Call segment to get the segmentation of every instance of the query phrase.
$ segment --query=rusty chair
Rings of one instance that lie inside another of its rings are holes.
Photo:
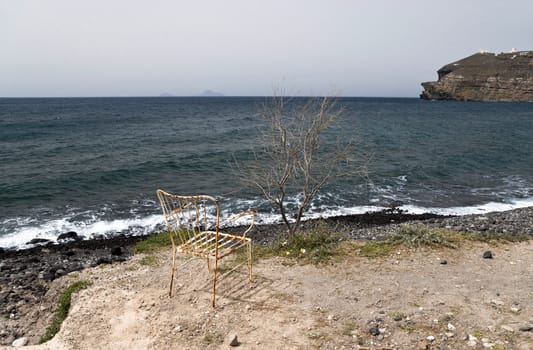
[[[157,195],[160,202],[172,245],[172,263],[169,296],[172,296],[173,282],[176,269],[176,259],[178,253],[186,254],[206,259],[209,273],[213,273],[212,306],[215,307],[216,289],[218,266],[220,260],[244,248],[247,250],[248,279],[251,284],[252,272],[252,262],[251,239],[245,235],[251,230],[254,224],[255,211],[249,210],[233,216],[221,222],[220,217],[220,204],[215,198],[206,195],[184,196],[168,193],[162,190],[157,190]],[[239,235],[220,232],[220,227],[236,221],[246,216],[251,216],[251,223],[243,233]]]

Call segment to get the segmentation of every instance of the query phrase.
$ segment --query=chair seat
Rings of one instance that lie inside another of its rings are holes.
[[[206,257],[206,256],[215,257],[216,251],[216,246],[215,242],[216,238],[216,232],[212,231],[203,231],[196,234],[179,247],[178,251],[193,254],[197,256]],[[247,237],[237,236],[231,234],[219,232],[218,251],[218,259],[222,258],[234,252],[242,247],[250,244],[251,239]]]

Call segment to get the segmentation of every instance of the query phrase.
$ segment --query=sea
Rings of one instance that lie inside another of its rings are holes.
[[[247,186],[237,177],[235,161],[245,164],[260,147],[258,136],[266,126],[259,112],[269,97],[137,97],[133,98],[0,98],[0,248],[25,248],[32,238],[56,239],[62,233],[74,231],[85,238],[123,234],[144,235],[159,230],[164,222],[156,195],[157,188],[180,194],[207,194],[219,198],[225,216],[249,208],[258,209],[258,223],[279,223],[281,218],[256,189]],[[347,177],[328,183],[312,202],[305,218],[325,217],[378,211],[393,207],[412,213],[433,213],[447,215],[460,215],[501,211],[533,205],[533,103],[490,103],[439,101],[425,101],[414,98],[339,98],[336,105],[343,109],[341,116],[323,138],[324,145],[333,145],[339,136],[344,141],[355,140],[355,153],[364,155],[368,175]],[[291,194],[288,198],[289,203],[297,201],[299,196]]]

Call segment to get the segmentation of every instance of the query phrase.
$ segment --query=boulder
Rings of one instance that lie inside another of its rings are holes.
[[[111,254],[115,256],[119,256],[123,254],[124,252],[122,248],[123,247],[117,246],[116,246],[111,249]]]
[[[39,238],[35,238],[26,243],[26,245],[30,245],[41,244],[50,242],[50,240],[49,239]]]
[[[73,240],[79,240],[80,238],[76,232],[72,231],[58,235],[57,239],[59,242]]]

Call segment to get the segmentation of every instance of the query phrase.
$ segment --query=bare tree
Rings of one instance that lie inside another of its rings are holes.
[[[339,140],[333,145],[324,145],[323,132],[335,124],[343,110],[337,106],[337,100],[328,97],[318,98],[310,98],[305,101],[288,99],[281,96],[275,96],[262,106],[260,114],[267,125],[260,131],[258,138],[259,149],[255,153],[253,161],[244,165],[239,163],[238,174],[244,182],[258,189],[271,204],[279,210],[283,221],[286,225],[290,236],[298,230],[304,213],[311,201],[323,186],[335,178],[365,174],[365,166],[360,162],[354,162],[354,145],[351,140],[343,143]],[[289,196],[298,198],[296,206],[289,206],[287,200]]]

